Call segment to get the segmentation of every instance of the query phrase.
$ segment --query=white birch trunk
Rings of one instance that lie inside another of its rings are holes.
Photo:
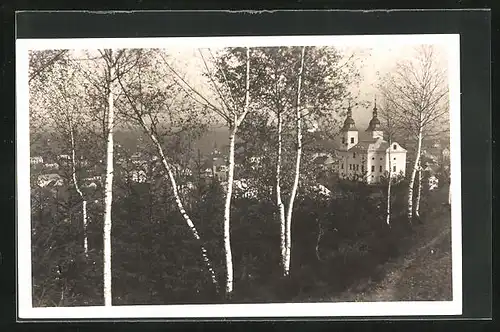
[[[280,183],[281,173],[282,146],[282,116],[280,111],[277,116],[278,116],[278,145],[277,154],[276,177],[276,194],[278,211],[280,223],[280,235],[281,241],[280,245],[281,253],[281,262],[283,270],[283,274],[286,275],[286,261],[285,259],[287,250],[286,241],[286,229],[285,208],[281,196],[281,187]]]
[[[234,159],[236,134],[239,126],[244,119],[249,110],[249,95],[250,73],[250,50],[247,46],[246,51],[246,71],[245,94],[245,101],[243,113],[238,118],[235,112],[233,116],[229,141],[229,154],[228,179],[224,212],[224,243],[226,263],[226,286],[225,284],[226,297],[230,298],[233,290],[233,271],[232,252],[230,238],[230,211],[234,178]]]
[[[421,196],[422,184],[422,174],[421,157],[419,158],[418,175],[417,190],[417,194],[415,208],[415,215],[418,217],[420,217],[420,213],[419,212]]]
[[[390,227],[391,219],[391,195],[392,177],[392,173],[391,152],[391,146],[392,142],[393,141],[389,140],[389,150],[388,155],[389,161],[388,165],[389,169],[388,188],[387,193],[387,209],[386,214],[387,212],[386,218],[386,222]]]
[[[230,240],[230,211],[232,195],[233,184],[234,176],[234,157],[235,143],[236,127],[232,129],[229,139],[229,156],[228,179],[224,212],[224,243],[226,263],[226,283],[225,287],[226,295],[230,296],[233,290],[233,273],[232,252]]]
[[[284,273],[287,277],[290,273],[291,251],[291,223],[294,203],[297,192],[299,181],[302,147],[301,108],[300,109],[301,92],[302,76],[304,65],[305,47],[302,47],[301,62],[298,78],[297,96],[296,105],[296,112],[297,120],[296,118],[297,141],[296,155],[295,172],[294,180],[291,193],[289,200],[286,223],[286,247],[285,264]]]
[[[112,220],[111,216],[112,208],[113,165],[114,149],[113,133],[114,117],[114,104],[113,106],[114,98],[112,88],[110,83],[109,90],[108,101],[107,132],[106,167],[105,192],[104,232],[103,236],[104,240],[104,247],[103,251],[104,255],[104,306],[112,306],[111,281],[111,228]]]
[[[84,197],[82,192],[79,187],[76,175],[76,163],[74,133],[73,126],[71,119],[69,124],[70,128],[71,148],[72,152],[71,156],[72,160],[72,177],[75,189],[79,195],[82,201],[82,211],[83,233],[84,237],[83,242],[84,253],[88,258],[88,250],[87,227],[87,202]]]
[[[418,168],[421,153],[422,139],[422,129],[420,129],[418,135],[418,140],[416,156],[416,160],[415,160],[410,179],[408,191],[408,212],[407,210],[408,221],[411,223],[413,215],[413,190],[415,182],[416,173]]]
[[[217,292],[219,291],[219,287],[217,279],[216,274],[213,268],[206,249],[202,242],[201,238],[193,222],[188,214],[185,209],[180,196],[177,183],[171,167],[166,158],[162,147],[159,141],[156,136],[152,132],[148,130],[146,125],[141,117],[140,120],[144,130],[148,133],[156,148],[161,158],[164,168],[167,173],[168,178],[171,184],[177,206],[179,211],[190,229],[192,234],[195,239],[199,242],[203,260],[210,274],[212,281],[216,288]]]

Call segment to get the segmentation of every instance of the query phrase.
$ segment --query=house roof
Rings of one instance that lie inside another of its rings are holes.
[[[312,161],[316,164],[324,165],[331,164],[335,162],[333,158],[330,156],[318,156]]]

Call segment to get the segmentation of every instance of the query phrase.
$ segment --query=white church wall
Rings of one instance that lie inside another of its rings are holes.
[[[398,143],[394,142],[386,151],[386,164],[385,166],[388,171],[389,169],[389,154],[391,159],[390,163],[391,169],[391,176],[397,176],[402,173],[403,177],[406,173],[406,150],[401,147]],[[388,153],[390,148],[390,154]]]

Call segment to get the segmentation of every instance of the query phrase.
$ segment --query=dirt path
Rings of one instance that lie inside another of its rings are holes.
[[[440,300],[452,300],[451,245],[451,231],[449,210],[441,204],[445,190],[433,194],[435,200],[434,208],[427,217],[427,221],[416,229],[415,235],[419,240],[407,255],[379,266],[378,270],[384,274],[382,281],[374,282],[370,279],[358,282],[338,297],[335,301],[354,301],[358,302],[395,301]]]
[[[451,300],[451,255],[447,248],[450,244],[450,229],[447,228],[425,245],[413,252],[404,259],[402,264],[395,268],[389,269],[385,279],[371,290],[364,294],[363,301],[393,301],[416,300]]]

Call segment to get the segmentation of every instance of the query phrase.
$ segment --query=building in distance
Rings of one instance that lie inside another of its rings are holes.
[[[377,112],[376,101],[373,110],[373,116],[366,131],[368,138],[364,140],[359,141],[359,132],[352,117],[352,111],[349,104],[346,118],[339,137],[340,141],[337,155],[340,160],[338,169],[339,177],[345,179],[354,179],[367,182],[369,184],[379,183],[383,177],[390,175],[392,177],[401,176],[405,176],[406,166],[406,158],[407,150],[403,148],[400,144],[394,141],[389,143],[384,139],[384,135]]]

